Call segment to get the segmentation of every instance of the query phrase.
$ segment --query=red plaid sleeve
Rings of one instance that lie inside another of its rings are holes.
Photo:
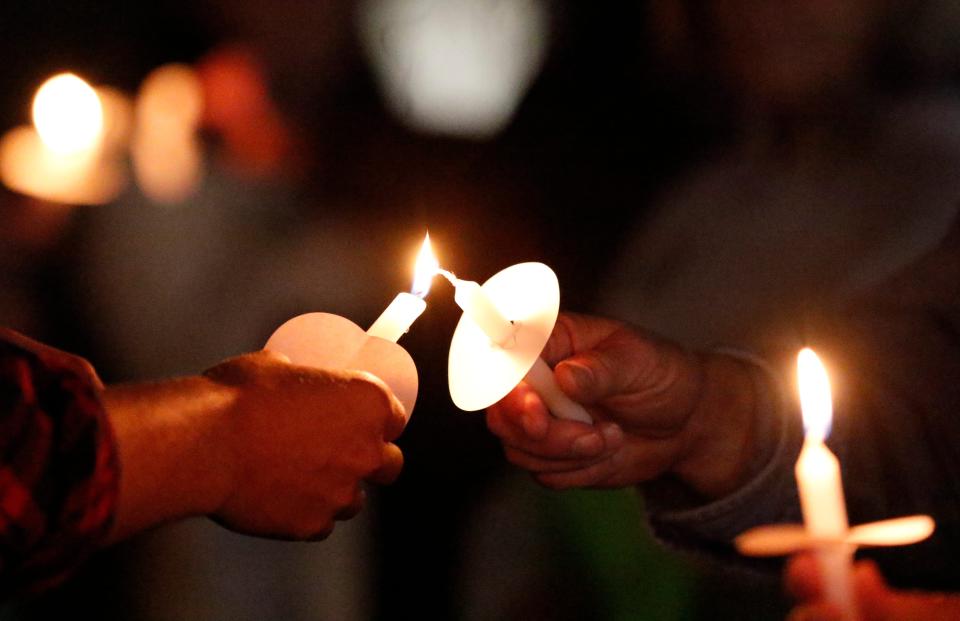
[[[98,545],[111,525],[118,492],[118,458],[112,433],[99,398],[100,384],[92,370],[82,359],[41,345],[8,330],[0,329],[0,584],[4,593],[41,589],[60,581]]]

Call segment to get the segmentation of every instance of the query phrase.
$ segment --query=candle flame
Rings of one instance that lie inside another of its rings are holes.
[[[90,150],[98,146],[103,130],[103,108],[99,97],[93,88],[86,82],[72,73],[61,73],[50,78],[41,85],[34,98],[32,106],[32,117],[36,130],[44,144],[52,151],[62,154],[72,154]]]
[[[826,370],[819,358],[810,348],[804,348],[798,354],[798,379],[803,420],[805,431],[808,437],[814,437],[823,440],[828,435],[832,422],[832,402],[830,384]]]
[[[412,293],[424,299],[429,291],[433,277],[438,273],[439,267],[439,263],[433,252],[430,242],[429,233],[427,233],[416,260],[413,280]]]

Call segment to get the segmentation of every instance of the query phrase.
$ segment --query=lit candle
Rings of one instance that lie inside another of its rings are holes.
[[[814,539],[831,542],[818,545],[816,552],[820,566],[827,599],[840,609],[846,620],[855,618],[851,579],[852,547],[843,542],[848,532],[848,522],[843,492],[839,463],[836,457],[824,443],[832,421],[832,405],[829,381],[825,369],[812,349],[804,348],[798,356],[798,379],[805,432],[805,439],[795,470],[804,522],[809,535]]]
[[[425,297],[428,293],[433,276],[438,273],[439,266],[436,258],[432,251],[428,234],[427,234],[417,258],[414,271],[414,279],[411,293],[403,292],[397,295],[391,303],[371,326],[367,331],[368,335],[378,337],[396,343],[402,335],[406,333],[411,325],[424,311],[426,307]]]
[[[0,180],[14,191],[43,200],[65,204],[96,204],[109,202],[121,191],[124,175],[117,162],[108,162],[103,158],[104,120],[105,112],[98,94],[90,85],[74,74],[64,73],[49,78],[39,87],[32,104],[32,125],[13,128],[0,139]]]
[[[455,301],[469,319],[486,334],[494,346],[509,350],[515,341],[515,337],[519,326],[507,318],[486,294],[477,282],[461,280],[447,270],[438,270],[455,288]],[[538,357],[523,378],[539,395],[550,412],[558,418],[592,424],[592,418],[583,406],[570,399],[558,386],[551,369],[542,358]]]

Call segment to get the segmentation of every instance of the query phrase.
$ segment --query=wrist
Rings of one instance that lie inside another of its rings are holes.
[[[699,399],[693,407],[684,432],[686,436],[682,453],[672,469],[673,473],[696,493],[709,498],[717,498],[733,492],[743,484],[749,472],[749,466],[755,453],[756,401],[754,382],[747,365],[738,359],[721,354],[711,353],[700,357],[702,384],[697,392]]]
[[[236,397],[232,388],[223,386],[205,377],[188,377],[156,383],[111,387],[104,391],[103,400],[117,440],[121,469],[120,495],[114,532],[111,538],[115,540],[170,520],[211,513],[224,503],[234,483],[236,462],[228,431],[230,408]]]

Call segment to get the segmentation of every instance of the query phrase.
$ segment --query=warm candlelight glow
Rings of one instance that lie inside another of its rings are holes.
[[[414,281],[411,293],[402,292],[396,296],[392,302],[371,326],[367,331],[367,335],[378,337],[396,343],[402,335],[406,333],[414,321],[423,313],[426,308],[425,298],[429,290],[432,278],[436,275],[439,269],[438,262],[431,249],[429,237],[427,233],[417,259],[414,269]]]
[[[840,463],[824,442],[832,423],[831,391],[827,373],[818,356],[807,347],[798,354],[798,382],[806,436],[795,466],[795,475],[804,524],[764,526],[752,529],[735,539],[737,548],[745,554],[759,556],[788,554],[805,549],[814,549],[820,569],[825,598],[837,609],[839,620],[850,621],[858,618],[852,575],[853,553],[858,546],[884,546],[914,543],[929,537],[935,526],[930,516],[917,515],[871,523],[850,528],[846,511]]]
[[[188,66],[180,64],[168,64],[151,71],[141,86],[135,105],[136,126],[131,146],[132,163],[139,187],[154,202],[162,204],[178,204],[190,198],[199,186],[202,176],[203,155],[196,131],[204,105],[201,84],[196,72]]]
[[[39,89],[33,101],[32,110],[33,122],[42,141],[51,150],[60,154],[70,154],[90,150],[97,146],[101,138],[103,126],[103,111],[100,99],[92,87],[76,75],[69,73],[63,73],[48,79]]]
[[[817,355],[810,348],[805,348],[798,354],[798,379],[804,428],[807,436],[824,440],[829,433],[832,421],[832,400],[829,380],[825,369]]]
[[[137,103],[138,123],[149,126],[140,128],[158,132],[171,131],[180,132],[193,131],[199,121],[204,105],[202,84],[195,70],[185,64],[171,63],[154,69],[144,80],[140,88]]]
[[[427,233],[417,257],[415,265],[413,285],[411,290],[413,294],[421,298],[425,298],[430,288],[433,277],[438,273],[439,267],[438,260],[433,252],[430,242],[429,233]]]
[[[94,88],[100,100],[103,111],[103,136],[102,140],[103,150],[110,155],[120,155],[127,149],[133,129],[134,111],[132,98],[125,93],[115,88],[107,86],[98,86]]]
[[[503,129],[513,116],[525,92],[539,71],[546,56],[550,26],[548,3],[538,0],[522,0],[510,2],[491,2],[471,0],[369,0],[359,4],[358,22],[361,38],[389,107],[405,123],[418,130],[468,137],[489,138]]]
[[[934,520],[930,516],[924,515],[915,515],[902,518],[898,518],[856,526],[851,529],[848,539],[851,544],[872,546],[895,545],[903,545],[918,542],[927,538],[933,533],[935,526]]]

